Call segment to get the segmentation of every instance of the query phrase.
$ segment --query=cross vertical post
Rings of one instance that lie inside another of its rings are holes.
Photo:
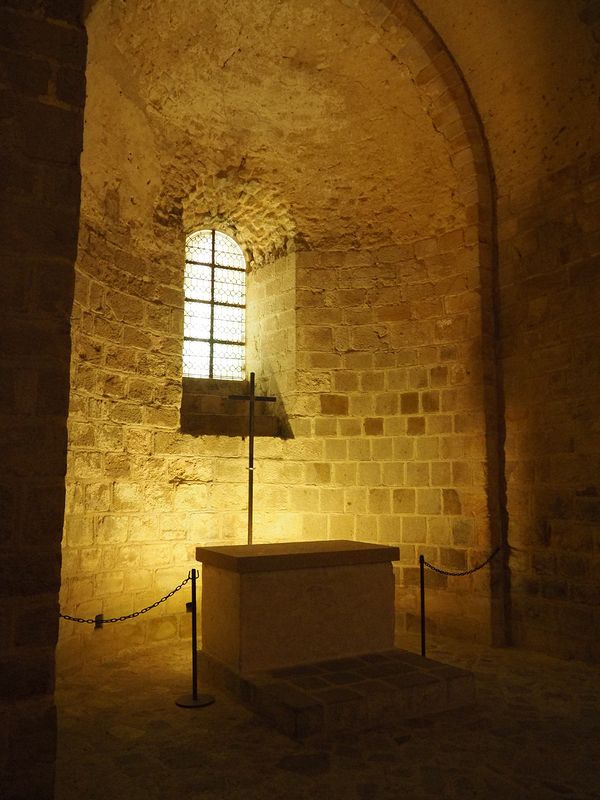
[[[249,452],[248,477],[248,522],[247,543],[252,545],[253,531],[253,494],[254,472],[254,450],[255,424],[255,404],[257,401],[262,402],[275,402],[276,398],[272,396],[256,396],[255,391],[255,372],[250,372],[250,384],[249,395],[230,395],[228,399],[249,401],[248,422]]]

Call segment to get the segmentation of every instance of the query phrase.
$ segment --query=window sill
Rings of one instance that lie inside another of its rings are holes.
[[[248,434],[248,403],[243,400],[230,400],[229,395],[244,395],[249,393],[249,381],[219,380],[187,377],[183,379],[180,425],[182,433],[198,436],[203,435],[239,437],[245,438]],[[280,422],[274,411],[272,403],[257,403],[255,407],[255,436],[270,437],[278,437],[282,435]]]

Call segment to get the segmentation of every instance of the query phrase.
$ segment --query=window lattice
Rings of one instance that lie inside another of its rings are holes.
[[[201,230],[190,235],[186,241],[186,261],[184,283],[185,304],[184,309],[183,376],[190,377],[243,380],[245,376],[245,289],[246,267],[244,256],[240,246],[230,237],[216,230]]]

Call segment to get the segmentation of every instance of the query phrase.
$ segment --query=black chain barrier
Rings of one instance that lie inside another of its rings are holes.
[[[152,604],[142,609],[123,616],[105,619],[100,613],[95,618],[87,619],[59,613],[60,617],[66,620],[78,623],[101,625],[104,624],[120,622],[135,618],[159,606],[182,589],[192,578],[192,573],[190,572],[187,578],[166,595]]]
[[[197,688],[197,613],[196,582],[199,572],[194,569],[188,573],[188,577],[166,595],[152,604],[140,610],[127,615],[106,619],[100,614],[92,619],[87,619],[59,613],[60,618],[77,623],[94,624],[96,628],[101,628],[104,623],[115,623],[135,618],[159,606],[182,589],[187,584],[191,581],[191,602],[188,606],[188,610],[192,613],[192,694],[180,697],[175,701],[178,706],[186,708],[198,708],[207,706],[215,702],[214,696],[206,694],[199,695]]]
[[[423,555],[419,555],[420,577],[420,607],[421,629],[421,656],[426,657],[426,639],[425,628],[426,624],[425,603],[425,581],[424,576],[425,566],[439,574],[455,577],[470,575],[488,565],[501,549],[501,546],[497,546],[484,562],[470,569],[457,572],[447,571],[433,565],[426,561]]]
[[[499,552],[502,547],[498,546],[485,561],[471,569],[459,572],[452,572],[443,570],[440,568],[435,566],[424,560],[423,563],[433,571],[448,576],[465,576],[473,573],[485,567],[495,556]]]

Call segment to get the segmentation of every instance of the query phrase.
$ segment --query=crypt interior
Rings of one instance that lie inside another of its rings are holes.
[[[593,0],[203,0],[1,0],[0,9],[2,169],[1,270],[2,560],[2,788],[7,800],[53,798],[57,741],[55,679],[78,685],[79,675],[123,657],[155,664],[189,650],[190,620],[180,593],[143,616],[99,629],[58,617],[124,617],[164,596],[196,566],[196,546],[243,544],[247,527],[247,404],[227,397],[248,392],[247,381],[198,376],[184,366],[188,309],[184,286],[187,237],[212,229],[233,238],[245,261],[245,378],[255,372],[258,394],[276,397],[257,409],[253,538],[262,543],[343,539],[399,547],[394,566],[396,642],[412,642],[419,629],[419,555],[446,572],[465,573],[498,551],[487,567],[463,576],[427,573],[427,627],[439,654],[452,659],[450,642],[491,661],[544,664],[558,687],[562,668],[586,687],[600,658],[600,357],[599,270],[600,238],[600,2]],[[206,797],[264,796],[215,783],[193,790]],[[236,741],[271,735],[246,715]],[[358,786],[328,796],[389,796]],[[566,795],[548,785],[538,797]],[[281,785],[270,796],[297,796]]]

